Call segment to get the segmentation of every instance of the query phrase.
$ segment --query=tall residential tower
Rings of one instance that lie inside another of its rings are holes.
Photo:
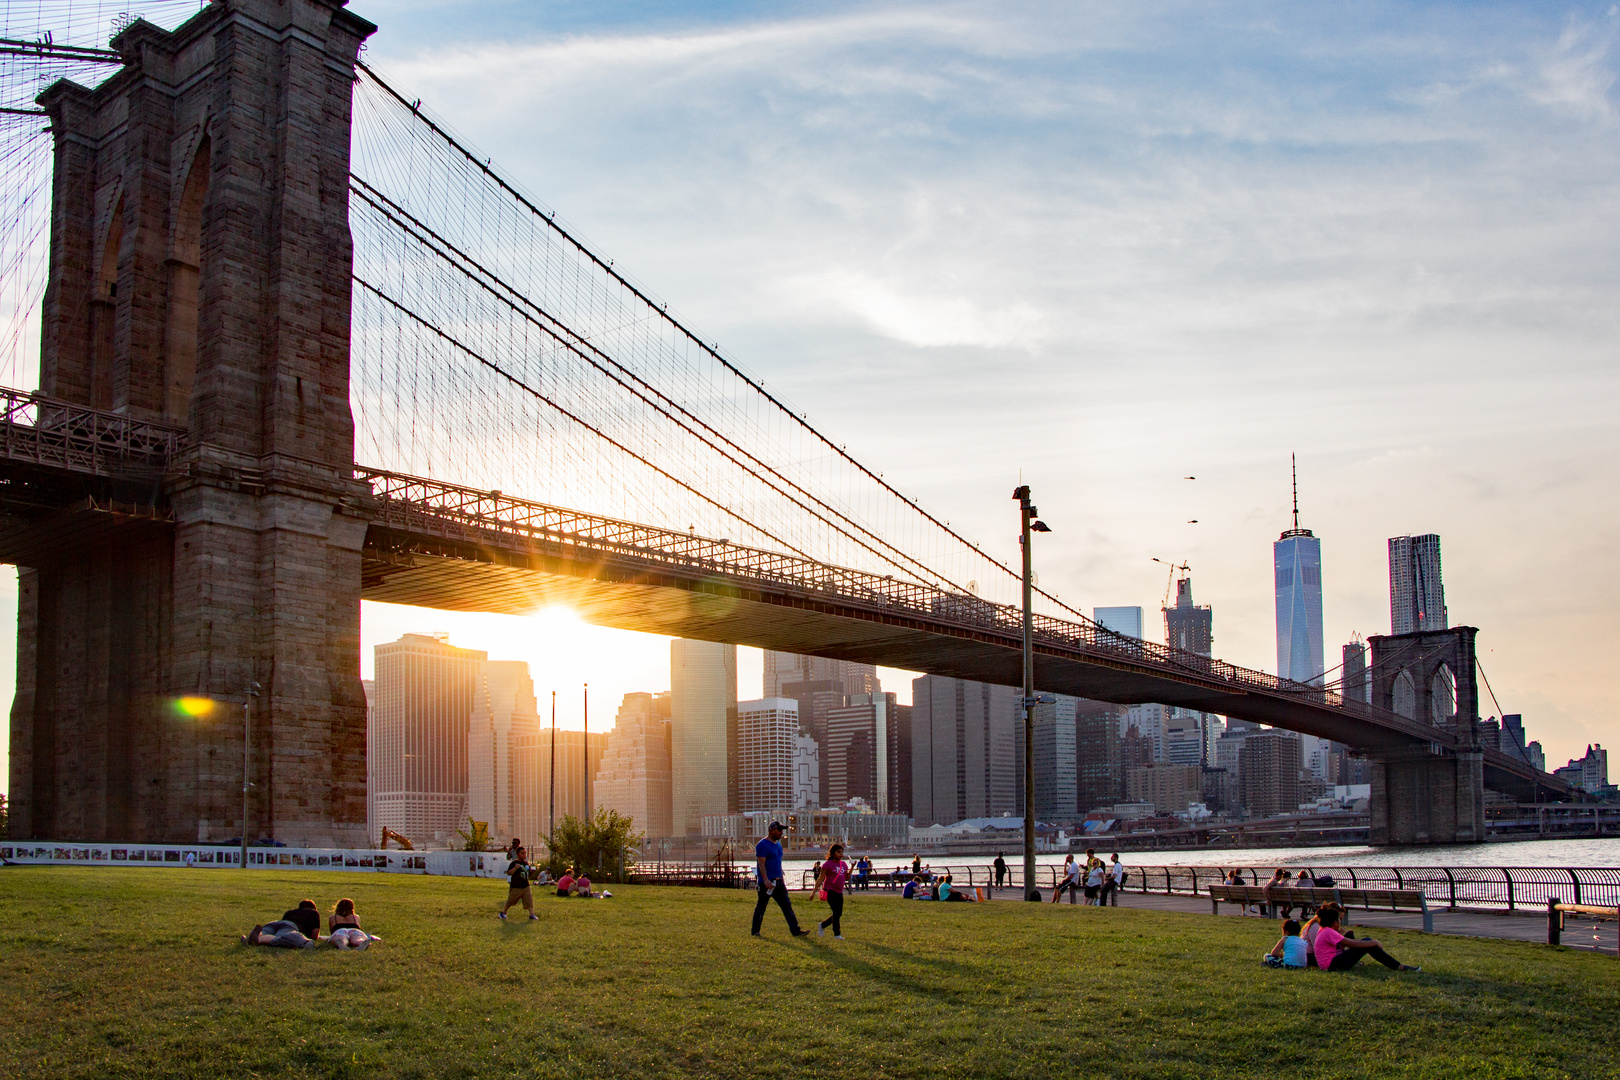
[[[1437,533],[1389,538],[1388,546],[1391,616],[1391,634],[1445,629],[1448,625],[1441,570],[1441,544]]]

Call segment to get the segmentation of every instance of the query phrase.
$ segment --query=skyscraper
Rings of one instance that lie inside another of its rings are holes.
[[[499,841],[523,834],[517,829],[519,797],[513,752],[518,738],[538,734],[539,723],[534,690],[527,663],[519,661],[487,661],[479,665],[468,732],[468,816],[487,823],[491,836]]]
[[[825,724],[825,739],[822,744],[821,765],[827,806],[838,806],[858,796],[881,813],[892,813],[899,803],[899,760],[901,737],[898,706],[895,693],[853,694],[846,705],[828,711]]]
[[[1240,780],[1243,804],[1252,817],[1264,817],[1297,812],[1301,799],[1301,780],[1302,762],[1300,742],[1295,733],[1274,729],[1248,733],[1239,748]]]
[[[1015,688],[938,676],[924,676],[913,680],[912,731],[913,736],[912,817],[917,825],[948,824],[970,817],[1019,813],[1020,761],[1023,715],[1019,705],[1023,692]]]
[[[1220,720],[1213,714],[1169,706],[1164,712],[1161,760],[1167,763],[1208,766]],[[1164,608],[1167,644],[1173,648],[1189,651],[1207,657],[1213,654],[1212,608],[1193,604],[1191,577],[1183,577],[1176,582],[1177,594],[1175,607]]]
[[[608,739],[606,732],[585,733],[579,730],[558,729],[555,733],[556,748],[552,749],[553,731],[548,724],[531,733],[512,737],[512,767],[517,807],[513,834],[529,842],[543,845],[545,837],[567,816],[583,819],[593,808],[587,807],[586,770],[594,777],[599,774]],[[590,800],[597,806],[601,806],[600,793],[593,786]],[[553,787],[553,760],[555,764],[555,783]]]
[[[376,758],[370,771],[377,789],[370,793],[377,827],[392,829],[420,844],[448,844],[467,823],[468,769],[468,734],[477,677],[488,653],[451,646],[444,635],[412,634],[375,648],[375,701],[372,726],[375,737],[368,741],[368,757]]]
[[[1372,687],[1367,665],[1367,646],[1358,635],[1354,635],[1351,641],[1342,647],[1341,692],[1345,700],[1370,704]]]
[[[1139,606],[1115,606],[1093,608],[1093,621],[1103,627],[1128,637],[1143,639],[1143,609]]]
[[[1069,822],[1075,819],[1078,802],[1077,785],[1077,760],[1078,744],[1076,715],[1079,699],[1065,695],[1055,695],[1056,701],[1037,705],[1034,736],[1035,810],[1037,818],[1044,822]]]
[[[738,812],[775,811],[792,808],[794,803],[796,742],[800,735],[796,701],[790,699],[773,697],[737,703],[737,730]]]
[[[1392,635],[1421,631],[1445,629],[1448,625],[1442,578],[1440,537],[1434,534],[1390,538],[1388,543]]]
[[[672,836],[671,821],[672,800],[669,737],[671,694],[626,693],[618,711],[614,728],[609,734],[593,792],[597,804],[633,818],[636,828],[652,839]]]
[[[672,834],[676,836],[701,834],[702,816],[727,814],[736,810],[736,755],[737,683],[735,646],[684,639],[671,640],[671,701]]]
[[[1076,761],[1076,811],[1083,812],[1105,807],[1119,801],[1124,792],[1121,752],[1120,719],[1129,714],[1126,706],[1081,699],[1076,702],[1075,719]],[[1151,747],[1145,761],[1133,761],[1133,764],[1152,764]]]
[[[798,654],[766,650],[763,659],[763,696],[767,698],[789,696],[784,691],[790,683],[833,682],[846,698],[880,691],[875,665]]]
[[[1277,670],[1279,677],[1301,683],[1317,684],[1325,673],[1320,540],[1310,531],[1300,527],[1296,481],[1294,491],[1293,528],[1282,532],[1274,547]]]

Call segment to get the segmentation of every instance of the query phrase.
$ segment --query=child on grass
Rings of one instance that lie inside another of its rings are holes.
[[[1283,936],[1268,954],[1263,959],[1268,966],[1303,970],[1307,965],[1308,947],[1301,935],[1301,925],[1296,919],[1287,919],[1283,925]]]

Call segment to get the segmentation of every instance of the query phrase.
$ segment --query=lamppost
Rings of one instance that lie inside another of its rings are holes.
[[[244,716],[243,775],[242,786],[243,808],[240,861],[241,868],[246,869],[248,864],[247,858],[250,802],[250,767],[252,702],[261,692],[260,683],[250,680],[244,690]]]
[[[1038,519],[1038,511],[1031,503],[1031,493],[1029,485],[1019,485],[1012,496],[1020,502],[1022,566],[1022,638],[1024,729],[1024,898],[1029,898],[1035,887],[1035,829],[1034,784],[1035,772],[1033,759],[1035,714],[1037,702],[1034,680],[1032,593],[1032,567],[1031,532],[1051,532],[1047,525]]]

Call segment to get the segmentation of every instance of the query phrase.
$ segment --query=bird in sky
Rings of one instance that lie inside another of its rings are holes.
[[[1184,479],[1189,480],[1196,480],[1196,476],[1185,476]]]
[[[1190,519],[1187,523],[1191,524],[1195,524],[1198,523],[1198,519]]]

